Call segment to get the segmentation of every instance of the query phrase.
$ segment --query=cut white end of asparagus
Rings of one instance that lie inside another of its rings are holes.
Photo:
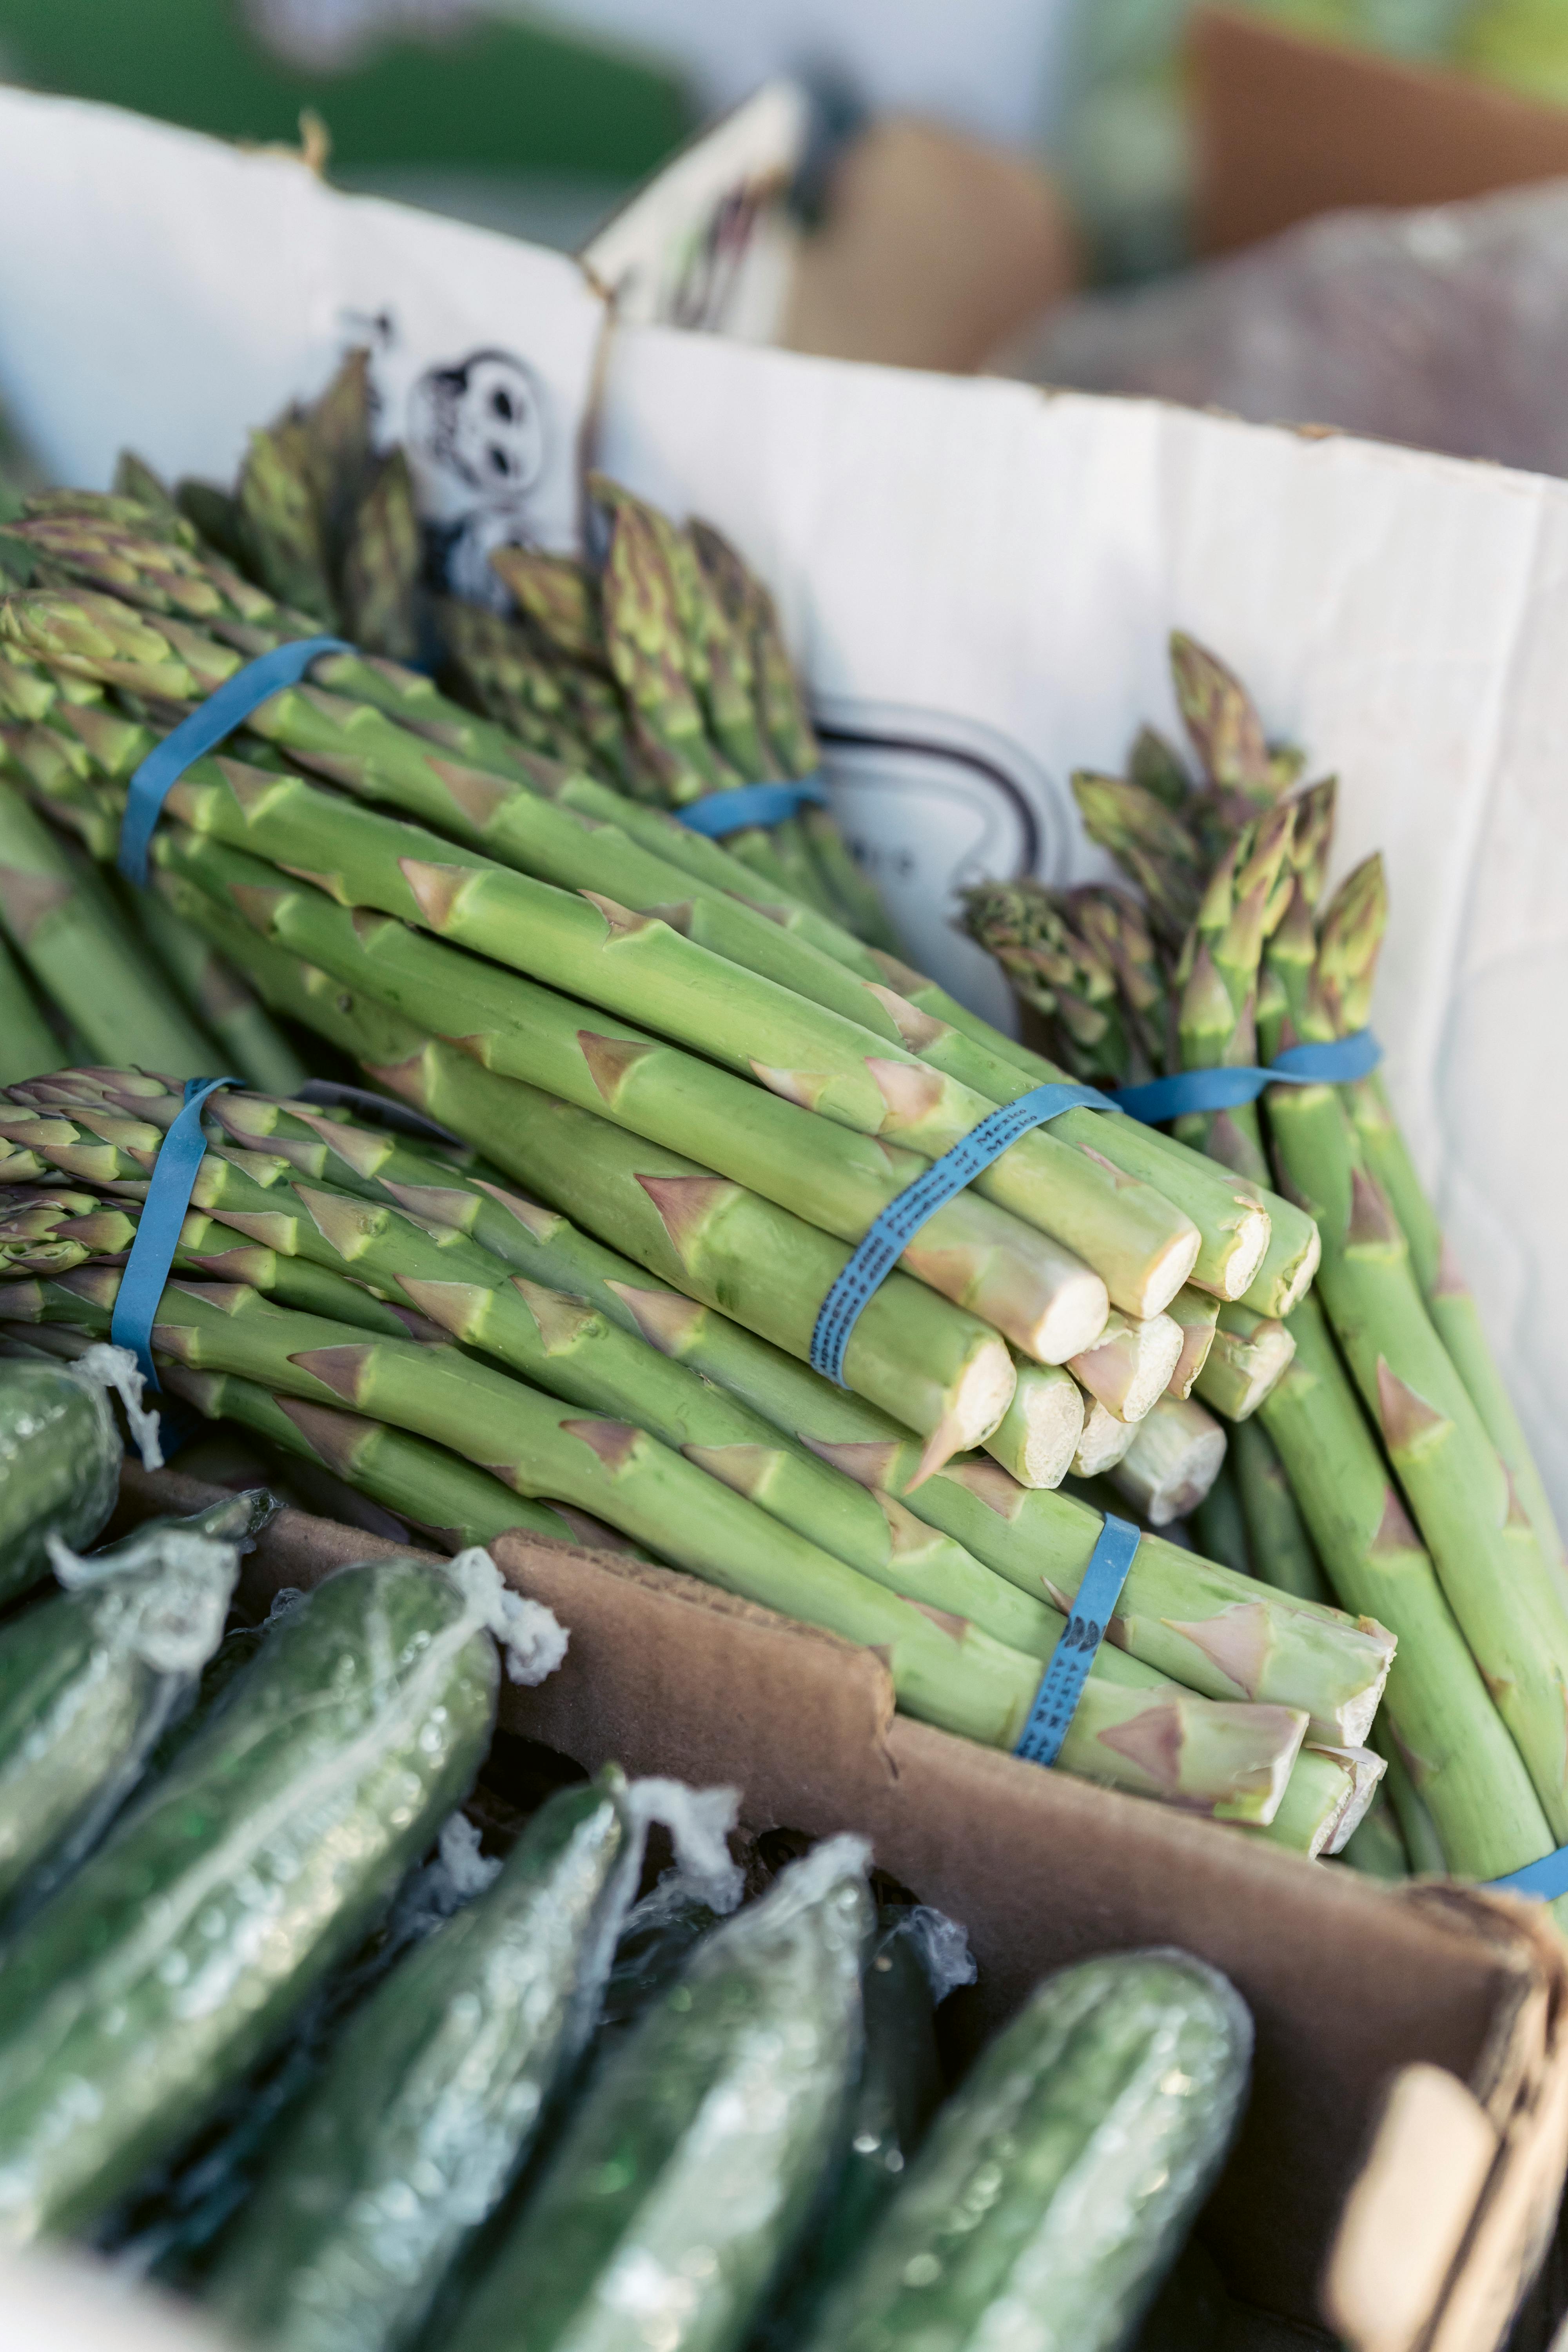
[[[1000,1424],[984,1444],[984,1450],[1022,1485],[1035,1488],[1058,1487],[1073,1464],[1081,1438],[1086,1402],[1083,1392],[1067,1370],[1019,1361],[1015,1396]]]
[[[1072,1359],[1070,1369],[1081,1386],[1118,1419],[1131,1423],[1142,1421],[1165,1391],[1183,1350],[1184,1336],[1182,1327],[1169,1315],[1159,1314],[1139,1320],[1113,1311],[1094,1348]]]
[[[1208,1494],[1224,1461],[1226,1441],[1222,1423],[1195,1401],[1163,1396],[1134,1430],[1132,1444],[1110,1473],[1114,1486],[1150,1526],[1160,1528],[1194,1509]]]
[[[1095,1398],[1085,1395],[1082,1430],[1071,1465],[1074,1475],[1088,1478],[1110,1470],[1125,1456],[1136,1433],[1136,1424],[1121,1422]]]

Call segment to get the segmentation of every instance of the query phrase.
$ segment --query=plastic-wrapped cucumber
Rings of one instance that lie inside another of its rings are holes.
[[[649,2002],[674,1981],[695,1946],[718,1924],[718,1914],[679,1870],[670,1870],[626,1917],[605,1988],[597,2040],[599,2054],[619,2045]]]
[[[658,2347],[658,2352],[725,2352],[742,2342],[777,2268],[791,2252],[835,2140],[860,2053],[860,1951],[871,1923],[862,1842],[836,1837],[788,1870],[763,1899],[710,1933],[589,2085],[544,2176],[445,2340],[445,2352],[560,2352],[569,2347]]]
[[[539,1812],[489,1887],[397,1965],[337,2040],[325,2071],[282,2136],[210,2279],[209,2300],[237,2336],[285,2352],[388,2352],[416,2334],[451,2262],[512,2182],[531,2144],[553,2081],[582,2043],[620,1914],[634,1886],[643,1839],[623,1800],[623,1777],[612,1769],[593,1783],[559,1791]]]
[[[830,2287],[847,2269],[919,2147],[942,2096],[942,2080],[934,2027],[935,2003],[954,1981],[972,1981],[973,1969],[962,1932],[937,1912],[904,1906],[883,1911],[863,1975],[864,2051],[861,2067],[835,2163],[818,2190],[816,2218],[773,2312],[755,2338],[760,2352],[797,2343]],[[931,1922],[961,1949],[968,1965],[959,1978],[933,1984],[928,1937]]]
[[[812,2352],[883,2352],[917,2344],[923,2352],[1115,2352],[1127,2343],[1175,2256],[1224,2158],[1243,2104],[1253,2042],[1250,2016],[1234,1989],[1210,1967],[1177,1951],[1152,1951],[1090,1960],[1047,1979],[984,2053],[937,2120],[920,2156],[805,2343]]]
[[[57,1568],[67,1589],[0,1630],[0,1911],[37,1901],[62,1881],[93,1846],[136,1784],[165,1726],[191,1696],[201,1670],[219,1642],[240,1559],[237,1547],[173,1528],[153,1530],[96,1560],[79,1561],[57,1553]]]
[[[444,1570],[400,1558],[345,1568],[319,1587],[276,1628],[232,1696],[162,1778],[149,1783],[102,1847],[0,1953],[0,2240],[20,2241],[92,2220],[190,2131],[280,2035],[303,2000],[361,1937],[472,1780],[492,1726],[499,1671],[491,1625],[509,1642],[533,1632],[485,1554],[468,1553]],[[553,1637],[552,1664],[564,1643],[553,1620],[537,1611]]]
[[[126,1391],[128,1405],[139,1399],[140,1382],[129,1351],[98,1345],[71,1364],[16,1360],[0,1360],[0,1602],[28,1588],[48,1569],[47,1539],[52,1534],[79,1552],[100,1532],[109,1517],[116,1500],[122,1446],[106,1391],[117,1381],[134,1381]]]

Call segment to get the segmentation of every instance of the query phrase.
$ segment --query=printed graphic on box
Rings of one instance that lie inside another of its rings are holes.
[[[987,877],[1066,872],[1072,835],[1072,807],[1064,785],[1008,735],[973,720],[913,706],[818,697],[815,709],[835,812],[858,858],[878,884],[912,963],[994,1022],[1015,1026],[1010,995],[991,961],[954,928],[959,890]]]

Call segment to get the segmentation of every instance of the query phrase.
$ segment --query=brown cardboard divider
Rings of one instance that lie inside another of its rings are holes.
[[[1302,2326],[1332,2321],[1356,2352],[1489,2352],[1540,2259],[1568,2162],[1568,1954],[1539,1910],[1437,1885],[1390,1893],[1345,1870],[1307,1864],[1247,1835],[1028,1765],[894,1714],[887,1673],[878,1657],[665,1570],[516,1534],[491,1548],[512,1585],[552,1608],[571,1633],[565,1664],[537,1690],[503,1684],[500,1724],[594,1769],[604,1761],[739,1789],[745,1828],[867,1833],[882,1868],[966,1926],[978,1961],[986,2025],[997,2023],[1051,1968],[1107,1949],[1176,1944],[1220,1967],[1247,1999],[1258,2033],[1253,2088],[1244,2128],[1204,2222],[1204,2236],[1237,2299]],[[258,1616],[281,1585],[310,1586],[339,1566],[400,1549],[365,1532],[284,1509],[247,1559],[241,1605]],[[201,1507],[216,1489],[127,1465],[117,1526]],[[1385,2223],[1426,2194],[1422,2242],[1389,2250]],[[1437,2113],[1451,2145],[1435,2160]]]
[[[1448,202],[1568,173],[1568,110],[1536,102],[1468,75],[1389,59],[1373,52],[1287,30],[1252,14],[1211,5],[1198,9],[1190,30],[1191,79],[1198,157],[1197,242],[1210,255],[1258,241],[1323,211],[1363,205],[1408,206]]]

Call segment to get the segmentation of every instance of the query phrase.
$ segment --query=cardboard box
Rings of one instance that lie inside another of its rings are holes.
[[[1404,63],[1364,50],[1294,34],[1251,13],[1205,5],[1190,27],[1190,62],[1197,166],[1196,236],[1200,251],[1216,254],[1266,237],[1322,211],[1364,205],[1408,206],[1452,201],[1568,173],[1568,110],[1537,103],[1470,76]]]
[[[625,324],[670,325],[830,356],[950,371],[971,371],[1013,331],[1071,290],[1079,262],[1064,206],[1042,169],[936,123],[895,115],[833,134],[804,84],[784,78],[769,84],[682,150],[597,231],[579,257]],[[803,173],[809,178],[812,219],[802,217]]]
[[[973,2040],[994,2028],[1047,1970],[1101,1950],[1173,1944],[1200,1954],[1231,1977],[1248,2001],[1258,2031],[1254,2087],[1242,2134],[1203,2223],[1204,2238],[1238,2303],[1294,2327],[1331,2328],[1356,2352],[1491,2352],[1542,2255],[1568,2162],[1568,1951],[1531,1906],[1435,1885],[1393,1894],[1344,1870],[1309,1864],[1247,1836],[1028,1765],[894,1714],[888,1674],[878,1657],[662,1569],[518,1535],[492,1548],[510,1583],[552,1608],[571,1634],[565,1665],[537,1690],[503,1684],[500,1725],[593,1769],[613,1758],[631,1771],[737,1787],[745,1832],[865,1832],[881,1868],[966,1926],[982,1972],[967,2023]],[[308,1588],[338,1565],[398,1549],[363,1532],[286,1509],[263,1534],[245,1567],[240,1604],[258,1617],[281,1585]],[[219,1491],[180,1475],[126,1466],[118,1528],[157,1511],[194,1510]],[[1247,2322],[1238,2345],[1268,2343],[1263,2318]]]

